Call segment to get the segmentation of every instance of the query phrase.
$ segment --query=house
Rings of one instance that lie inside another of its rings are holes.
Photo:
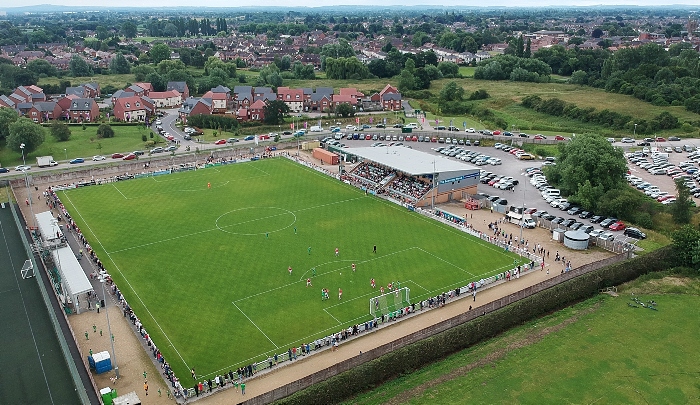
[[[86,90],[87,92],[87,98],[97,98],[101,96],[101,90],[99,84],[96,82],[90,82],[82,85]]]
[[[401,99],[402,101],[401,95],[397,89],[389,84],[387,84],[379,94],[381,104],[384,110],[389,110],[394,111],[401,110],[402,106]]]
[[[68,119],[77,122],[91,122],[97,120],[100,114],[98,105],[94,99],[84,98],[74,98],[71,102],[69,107],[65,114]]]
[[[233,104],[236,109],[249,107],[254,101],[253,97],[252,88],[251,86],[235,86],[233,93]]]
[[[213,110],[212,113],[217,114],[222,114],[227,112],[231,108],[233,104],[233,100],[231,96],[231,92],[229,88],[220,85],[215,88],[213,88],[202,96],[202,98],[209,99],[212,105]]]
[[[82,98],[74,95],[66,95],[66,96],[58,100],[57,103],[63,112],[68,111],[70,108],[73,100]],[[65,112],[61,115],[65,117]]]
[[[252,104],[249,109],[249,119],[256,121],[260,121],[264,120],[264,114],[265,116],[264,110],[266,103],[260,99]]]
[[[20,102],[33,103],[33,102],[46,101],[46,97],[42,89],[34,85],[29,86],[20,86],[15,89],[11,96],[14,95],[14,98]]]
[[[16,104],[17,103],[7,96],[3,95],[0,95],[0,107],[5,107],[15,109],[16,105]]]
[[[357,99],[352,96],[346,95],[342,95],[338,94],[340,95],[333,95],[332,98],[332,105],[333,109],[334,109],[341,104],[347,103],[354,107],[357,105]]]
[[[67,87],[65,91],[66,96],[67,95],[73,95],[79,98],[90,98],[92,97],[88,97],[88,92],[86,88],[82,86],[76,86],[74,87]]]
[[[152,84],[151,83],[143,82],[137,82],[132,84],[141,88],[145,91],[145,96],[148,96],[150,92],[154,91],[154,88]]]
[[[345,96],[349,96],[355,99],[356,100],[358,100],[365,96],[364,94],[360,92],[355,88],[342,88],[339,90],[339,94]]]
[[[113,113],[116,120],[129,122],[138,121],[145,122],[147,117],[152,112],[152,108],[139,96],[135,96],[131,97],[119,98],[113,107]]]
[[[316,93],[311,94],[310,101],[306,110],[315,111],[319,111],[324,112],[331,109],[332,95],[333,94],[329,94],[316,92]]]
[[[182,105],[178,111],[179,116],[183,123],[186,123],[189,116],[197,115],[202,114],[207,115],[211,115],[213,112],[213,106],[210,99],[200,98],[188,97],[182,104]]]
[[[155,107],[160,108],[175,108],[180,106],[182,102],[182,98],[180,94],[177,90],[171,90],[163,92],[150,92],[149,97],[155,103]]]
[[[288,87],[278,87],[277,92],[277,100],[283,101],[289,108],[293,112],[302,112],[304,105],[304,89],[291,89]]]
[[[189,89],[186,82],[182,81],[172,81],[167,83],[166,90],[168,91],[172,90],[176,90],[180,95],[182,100],[184,100],[190,97],[190,94]]]
[[[148,96],[151,91],[153,91],[153,86],[149,83],[135,83],[123,90],[123,91],[127,93],[131,93],[135,96]]]
[[[40,102],[34,103],[27,113],[26,116],[36,123],[40,123],[55,119],[61,118],[62,110],[56,101],[52,101],[50,102]]]

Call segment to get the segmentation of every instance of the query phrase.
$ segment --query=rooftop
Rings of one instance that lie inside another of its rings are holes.
[[[479,170],[477,167],[447,158],[447,157],[434,155],[402,146],[390,146],[388,147],[371,147],[349,148],[342,149],[346,153],[370,160],[393,169],[415,176],[437,173],[453,172],[469,170]]]

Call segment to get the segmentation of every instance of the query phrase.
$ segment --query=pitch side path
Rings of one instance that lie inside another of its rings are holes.
[[[0,209],[0,306],[2,310],[0,314],[0,378],[0,404],[79,404],[80,402],[45,306],[37,282],[42,282],[43,269],[37,271],[39,279],[35,278],[22,279],[20,270],[27,256],[10,209],[6,204],[5,209]],[[97,396],[93,394],[90,401],[97,400]]]

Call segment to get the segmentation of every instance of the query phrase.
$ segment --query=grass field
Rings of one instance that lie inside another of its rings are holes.
[[[46,135],[45,140],[38,149],[25,156],[27,164],[35,165],[37,156],[52,155],[56,161],[69,160],[78,157],[89,159],[95,155],[110,155],[116,152],[130,152],[136,150],[141,150],[145,148],[142,138],[142,134],[150,135],[152,131],[141,126],[112,126],[115,133],[114,138],[106,138],[98,139],[96,133],[98,127],[94,125],[88,126],[84,131],[80,125],[71,125],[71,137],[68,141],[60,142],[50,135],[49,128],[45,128]],[[22,156],[19,150],[13,151],[4,146],[4,140],[0,145],[0,161],[3,165],[8,167],[22,164]],[[151,140],[164,142],[163,138],[155,135]]]
[[[379,294],[379,286],[395,281],[410,289],[412,302],[510,268],[517,256],[396,205],[365,194],[359,190],[293,162],[279,158],[60,192],[60,197],[153,338],[184,383],[190,384],[188,369],[195,366],[199,375],[206,375],[266,358],[269,354],[286,352],[291,345],[322,337],[369,318],[369,299]],[[321,288],[329,288],[331,300],[321,301]],[[370,288],[371,277],[377,281],[377,290]],[[313,288],[306,288],[306,278],[312,278]],[[342,301],[337,298],[338,288],[344,289]]]
[[[410,374],[401,377],[347,402],[357,405],[447,403],[492,404],[534,403],[559,404],[682,404],[697,403],[700,398],[700,369],[697,362],[697,337],[700,332],[696,309],[700,303],[700,280],[669,277],[659,280],[632,283],[635,287],[625,290],[617,298],[601,295],[532,322]],[[645,301],[653,300],[658,303],[658,311],[629,307],[632,292]]]

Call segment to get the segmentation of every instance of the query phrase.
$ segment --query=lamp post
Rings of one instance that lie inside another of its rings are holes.
[[[520,227],[520,236],[519,245],[522,243],[523,237],[524,217],[525,205],[525,185],[523,188],[523,204],[522,206],[523,210],[521,214]],[[521,258],[522,256],[522,247],[521,245],[520,252],[519,251]]]
[[[23,143],[20,144],[21,154],[22,152],[23,165],[26,166],[26,164],[24,152],[25,144]]]
[[[64,151],[66,160],[68,160],[67,155],[67,148],[64,148]]]
[[[634,126],[634,136],[636,139],[636,128],[638,124],[635,123]]]
[[[99,281],[102,285],[103,298],[105,301],[104,309],[106,316],[108,324],[108,328],[109,338],[111,343],[112,353],[112,360],[114,367],[115,373],[117,378],[119,378],[119,371],[116,359],[116,356],[114,346],[114,340],[112,336],[110,320],[106,303],[107,302],[105,292],[106,275],[105,271],[101,272],[99,277]]]
[[[437,191],[435,188],[436,168],[436,163],[434,159],[433,164],[434,168],[433,175],[433,180],[432,178],[433,184],[433,189],[431,206],[434,212],[435,198],[435,194]]]

